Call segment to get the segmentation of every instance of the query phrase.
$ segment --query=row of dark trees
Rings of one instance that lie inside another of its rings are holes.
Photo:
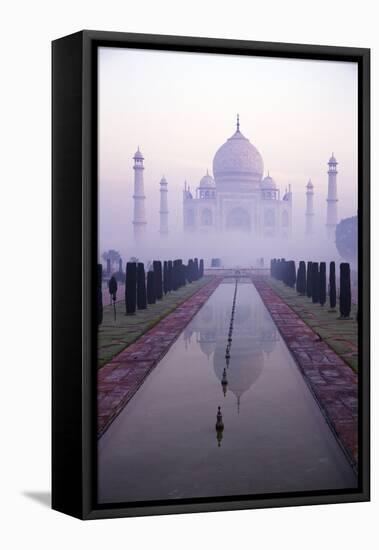
[[[312,299],[312,303],[319,303],[322,307],[326,303],[327,297],[327,287],[326,266],[326,262],[308,262],[300,261],[296,272],[296,265],[294,261],[287,261],[284,258],[271,260],[270,269],[271,276],[281,281],[291,288],[295,288],[298,293]],[[341,318],[349,318],[351,310],[351,296],[350,267],[349,263],[340,263],[340,282],[339,307]],[[329,280],[328,291],[330,309],[335,310],[337,301],[335,262],[330,262],[329,269]]]
[[[196,258],[189,260],[187,264],[183,264],[182,260],[178,259],[173,261],[164,261],[162,266],[162,261],[153,261],[152,270],[148,271],[146,276],[144,264],[139,262],[128,262],[126,266],[126,272],[123,279],[125,283],[125,311],[126,315],[131,315],[135,314],[137,309],[142,310],[147,308],[149,304],[154,304],[158,300],[162,300],[163,296],[203,277],[204,273],[204,261]],[[98,324],[102,323],[103,314],[102,293],[102,265],[98,263],[97,285],[98,307]],[[114,274],[108,281],[109,291],[113,302],[115,315],[116,315],[115,304],[117,296],[117,279]]]

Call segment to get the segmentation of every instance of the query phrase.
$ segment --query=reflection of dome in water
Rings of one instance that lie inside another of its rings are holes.
[[[208,304],[202,307],[200,314],[201,320],[207,323],[211,322],[213,319],[213,307]]]
[[[278,337],[275,329],[265,329],[261,331],[262,343],[262,347],[263,351],[269,354],[273,351],[275,347],[278,340]]]
[[[198,338],[199,345],[202,352],[209,358],[210,355],[215,351],[216,347],[216,336],[214,331],[201,331]]]
[[[237,338],[234,347],[232,346],[230,366],[227,370],[227,375],[228,389],[237,397],[238,403],[241,397],[256,381],[263,370],[264,364],[264,358],[261,346],[258,341],[255,349],[252,345],[252,338]],[[222,380],[223,370],[225,366],[225,348],[221,342],[219,342],[214,355],[214,371],[221,383]]]

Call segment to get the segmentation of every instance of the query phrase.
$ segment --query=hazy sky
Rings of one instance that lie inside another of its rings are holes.
[[[171,231],[180,231],[182,224],[182,191],[185,178],[194,190],[208,168],[211,173],[213,157],[218,148],[234,133],[236,113],[240,114],[241,132],[258,148],[263,158],[266,173],[268,168],[282,192],[288,183],[293,183],[293,224],[304,233],[305,186],[310,176],[314,184],[316,224],[325,225],[327,184],[327,161],[333,151],[339,163],[338,186],[340,219],[357,213],[357,66],[352,63],[291,60],[271,58],[163,52],[102,47],[99,51],[99,101],[100,247],[115,248],[132,235],[133,156],[139,144],[145,158],[145,181],[146,209],[151,232],[158,232],[159,182],[164,173],[168,182],[170,215],[169,222]]]

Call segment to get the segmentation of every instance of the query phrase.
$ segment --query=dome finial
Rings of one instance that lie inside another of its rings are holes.
[[[239,127],[240,129],[239,114],[237,114],[237,115],[237,132],[241,131],[240,130]]]

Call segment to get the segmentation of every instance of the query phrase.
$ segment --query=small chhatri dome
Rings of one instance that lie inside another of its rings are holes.
[[[199,186],[201,188],[214,188],[215,186],[215,181],[209,174],[207,169],[206,175],[201,178]]]
[[[135,159],[139,159],[143,160],[144,158],[139,148],[139,146],[133,158]]]
[[[332,155],[329,160],[328,163],[329,164],[338,164],[336,158],[334,157],[334,153],[332,153]]]
[[[239,179],[248,182],[256,183],[262,179],[263,171],[263,161],[259,152],[253,144],[241,133],[240,128],[239,115],[237,121],[236,132],[219,148],[214,157],[213,164],[213,173],[217,184],[223,180],[235,181]]]
[[[313,189],[313,187],[314,187],[312,182],[310,178],[309,180],[306,187],[309,189]]]
[[[269,171],[268,174],[262,181],[261,184],[260,183],[262,189],[273,190],[277,189],[276,188],[276,184],[274,180],[269,174]]]
[[[165,176],[162,176],[161,180],[160,181],[160,185],[167,185],[167,179],[166,181]]]

